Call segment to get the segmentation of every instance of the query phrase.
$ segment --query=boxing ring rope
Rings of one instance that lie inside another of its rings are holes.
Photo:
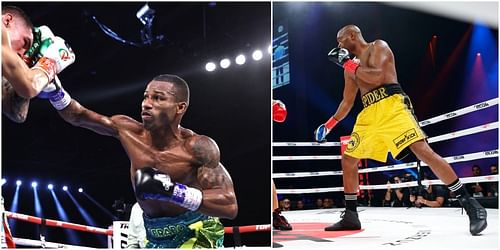
[[[71,245],[59,243],[51,242],[43,242],[39,240],[35,240],[13,237],[14,241],[17,245],[21,245],[26,247],[30,247],[57,248],[61,248],[82,249],[94,249],[96,248],[88,247],[84,247],[75,245]]]
[[[487,101],[482,102],[454,111],[444,114],[433,117],[418,123],[422,127],[426,126],[430,124],[433,124],[449,119],[463,115],[480,110],[497,105],[498,105],[498,98],[494,98]],[[294,146],[340,146],[340,142],[328,142],[324,143],[312,142],[273,142],[273,147]]]
[[[332,192],[343,191],[343,187],[331,187],[329,188],[319,188],[297,189],[276,189],[277,193],[284,194],[302,194],[319,193]],[[411,181],[395,184],[391,184],[369,185],[359,185],[359,190],[372,190],[393,188],[414,187],[419,186],[417,181]],[[461,182],[464,184],[470,183],[498,181],[498,175],[491,175],[487,176],[480,176],[460,178]],[[437,179],[435,180],[423,180],[420,182],[424,185],[442,185],[444,184],[441,180]]]
[[[419,122],[420,127],[432,124],[480,110],[498,105],[498,97],[487,101],[482,102],[444,114]],[[441,135],[433,137],[427,139],[428,143],[438,142],[497,129],[498,129],[498,122],[493,122]],[[498,149],[484,151],[446,157],[442,157],[449,163],[453,163],[488,158],[498,158]],[[273,173],[273,178],[295,178],[342,175],[342,171],[318,171],[314,172]],[[274,142],[272,147],[331,147],[340,146],[341,142],[329,142],[325,143],[311,142]],[[273,156],[273,161],[298,160],[341,160],[341,155],[305,155],[301,156]],[[359,169],[358,173],[367,173],[391,170],[399,170],[403,169],[414,168],[418,166],[418,162],[410,162],[401,164]],[[343,191],[343,187],[334,187],[332,188],[289,189],[277,189],[277,193],[284,194],[317,193],[328,192]],[[396,184],[368,185],[359,185],[360,190],[381,189],[418,186],[418,181],[413,181]],[[485,182],[498,181],[498,175],[491,175],[489,176],[481,176],[461,178],[462,183]],[[421,183],[426,184],[444,184],[439,180],[422,180]],[[425,163],[421,162],[420,166],[429,166]]]
[[[442,157],[449,163],[454,163],[474,160],[488,158],[493,158],[498,157],[498,150],[492,150],[479,152],[461,155],[452,156],[448,157]],[[293,178],[304,177],[327,176],[342,175],[342,171],[322,171],[318,172],[305,172],[283,173],[274,173],[272,178]],[[391,165],[361,169],[358,170],[359,173],[366,173],[383,171],[390,170],[399,170],[412,168],[417,167],[417,162],[412,162],[408,163],[404,163],[395,165]],[[429,166],[422,162],[420,166]]]
[[[46,219],[24,214],[16,213],[5,211],[8,218],[24,221],[36,224],[41,224],[45,221],[46,226],[56,227],[70,229],[98,234],[113,235],[113,229],[106,229],[78,224],[61,221],[54,220],[50,219]]]
[[[128,225],[128,221],[115,221],[113,224],[113,228],[109,229],[95,227],[55,220],[42,218],[34,216],[6,211],[4,211],[7,217],[12,219],[19,220],[40,225],[44,224],[46,226],[70,229],[91,233],[101,234],[111,236],[114,238],[120,239],[123,231],[121,225],[126,224]],[[235,226],[231,227],[225,227],[223,231],[227,234],[232,234],[236,242],[241,242],[240,238],[240,234],[247,233],[271,231],[271,224],[263,224],[261,225]],[[38,247],[71,248],[75,247],[85,249],[92,249],[88,247],[82,247],[52,242],[46,242],[43,240],[35,240],[19,238],[14,237],[14,241],[18,244],[25,246]],[[119,243],[114,245],[120,245]]]

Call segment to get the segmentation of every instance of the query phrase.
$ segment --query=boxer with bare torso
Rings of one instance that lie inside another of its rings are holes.
[[[346,117],[353,105],[356,95],[359,90],[364,108],[358,115],[351,135],[351,139],[343,156],[341,162],[343,173],[344,194],[346,203],[346,209],[341,220],[324,229],[328,231],[347,230],[359,230],[361,226],[356,209],[357,205],[357,191],[359,183],[357,166],[360,159],[372,159],[386,163],[388,151],[397,158],[401,158],[408,153],[408,148],[416,155],[418,159],[428,164],[434,173],[456,194],[458,199],[467,212],[470,220],[470,231],[472,235],[477,235],[487,227],[486,211],[474,198],[470,197],[450,165],[440,156],[432,150],[426,140],[427,136],[421,129],[414,114],[412,105],[409,98],[403,91],[398,82],[395,64],[394,56],[388,44],[382,40],[376,40],[370,43],[365,41],[359,28],[354,25],[347,25],[338,31],[337,35],[338,47],[333,49],[328,55],[330,60],[344,68],[344,86],[343,99],[340,103],[335,114],[325,123],[319,126],[315,132],[315,139],[321,142],[339,121]]]
[[[189,105],[189,89],[185,80],[173,75],[161,75],[154,78],[147,86],[142,104],[142,123],[124,115],[117,115],[109,117],[98,114],[81,106],[77,101],[73,100],[59,111],[62,118],[73,125],[89,129],[100,134],[117,138],[124,148],[131,162],[130,174],[138,202],[144,213],[144,224],[148,241],[146,247],[151,248],[178,248],[182,247],[195,248],[211,248],[222,247],[224,228],[218,218],[227,218],[232,219],[236,217],[238,208],[232,181],[229,174],[220,162],[220,153],[217,144],[209,137],[197,134],[190,130],[180,126],[181,120]],[[70,96],[59,86],[58,91],[65,96]]]

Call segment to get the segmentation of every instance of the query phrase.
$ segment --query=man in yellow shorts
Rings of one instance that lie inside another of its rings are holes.
[[[386,42],[382,40],[376,40],[369,43],[365,41],[359,28],[354,25],[347,25],[339,30],[337,34],[338,47],[333,49],[328,55],[330,60],[344,68],[344,76],[345,82],[343,98],[335,114],[325,123],[319,126],[315,132],[315,139],[320,142],[325,140],[326,136],[340,120],[346,117],[352,107],[358,90],[361,92],[364,109],[359,113],[347,148],[342,158],[343,181],[346,209],[340,221],[324,229],[328,231],[351,230],[362,229],[357,213],[358,165],[359,159],[372,159],[386,163],[388,151],[397,158],[401,158],[411,150],[420,160],[428,164],[432,170],[456,195],[461,204],[467,212],[470,222],[470,234],[477,235],[487,227],[486,210],[473,198],[468,194],[452,168],[443,158],[434,152],[426,141],[426,135],[421,129],[413,112],[413,108],[409,99],[398,83],[395,65],[394,55]],[[357,58],[352,59],[351,54]]]

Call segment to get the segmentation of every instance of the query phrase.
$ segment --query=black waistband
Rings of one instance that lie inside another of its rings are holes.
[[[368,107],[368,106],[388,97],[395,94],[404,94],[403,90],[399,84],[385,84],[381,86],[366,93],[361,97],[364,108]]]

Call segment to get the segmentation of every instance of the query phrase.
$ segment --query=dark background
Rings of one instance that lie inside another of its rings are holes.
[[[360,28],[367,43],[381,38],[388,43],[394,53],[399,82],[412,101],[416,115],[420,121],[484,101],[498,97],[498,29],[482,27],[480,35],[472,24],[410,10],[388,6],[382,3],[354,3],[330,2],[312,3],[296,2],[292,3],[274,2],[273,7],[273,33],[275,37],[278,25],[284,25],[289,33],[290,84],[273,90],[273,98],[282,100],[287,105],[288,117],[284,123],[273,123],[273,142],[313,142],[313,131],[335,113],[342,98],[344,85],[343,70],[328,60],[327,53],[338,44],[336,38],[338,30],[347,24],[355,24]],[[498,129],[486,132],[431,144],[434,150],[442,156],[448,156],[498,149]],[[431,137],[488,123],[498,121],[498,105],[477,112],[423,127],[424,131]],[[276,161],[272,166],[275,173],[341,170],[340,160]],[[342,176],[327,176],[325,177],[293,178],[274,179],[278,189],[326,187],[342,187]],[[274,147],[273,155],[340,155],[340,147]],[[326,138],[330,141],[340,141],[338,137],[350,134],[357,115],[363,109],[358,97],[353,108],[347,117],[338,124]],[[472,175],[471,164],[479,164],[482,168],[482,175],[489,175],[489,164],[498,163],[497,157],[488,159],[451,164],[460,177]],[[471,53],[474,57],[477,52],[481,53],[484,75],[472,75],[471,70]],[[384,184],[390,176],[404,171],[370,173],[370,184]],[[342,192],[303,195],[311,201],[318,197],[324,198],[333,196],[343,199]],[[434,61],[429,56],[429,44],[433,35],[437,36]],[[414,161],[416,157],[407,157],[404,162]],[[294,201],[302,196],[289,195]],[[381,165],[375,162],[368,162],[372,165]]]
[[[154,76],[167,73],[179,75],[188,82],[191,92],[190,106],[181,124],[199,134],[208,135],[217,142],[221,152],[221,161],[232,176],[238,200],[239,212],[235,220],[223,220],[224,226],[270,224],[270,139],[271,135],[270,112],[270,55],[266,52],[270,43],[271,12],[270,3],[259,2],[247,3],[161,3],[153,2],[148,5],[156,11],[153,27],[153,35],[165,34],[166,42],[142,48],[122,44],[105,35],[91,18],[95,17],[125,39],[139,42],[142,25],[134,15],[145,4],[140,2],[117,3],[92,2],[84,3],[64,3],[60,2],[26,3],[3,2],[2,5],[15,5],[22,8],[31,18],[35,26],[48,25],[56,36],[64,37],[76,53],[76,62],[59,75],[65,89],[84,106],[104,115],[125,114],[140,121],[140,108],[143,92],[147,84]],[[108,227],[112,221],[111,213],[117,216],[112,206],[115,201],[120,199],[129,204],[135,202],[129,175],[130,163],[118,140],[66,124],[46,100],[32,99],[28,120],[22,124],[16,124],[2,116],[2,176],[8,180],[3,189],[6,209],[10,209],[14,193],[16,177],[23,180],[17,212],[35,216],[31,181],[39,181],[38,189],[44,218],[59,219],[52,198],[46,188],[49,182],[54,184],[56,192],[71,222],[86,224],[69,198],[61,190],[62,185],[69,185],[70,191],[95,221],[97,227]],[[251,246],[270,246],[270,232],[243,235],[242,243]],[[38,238],[36,226],[16,221],[12,229],[15,237]],[[206,72],[203,66],[210,60],[219,60],[227,56],[233,60],[233,64],[229,69]],[[86,233],[76,233],[84,246],[106,247],[105,238]],[[63,229],[49,229],[46,240],[70,244]],[[82,186],[86,193],[100,203],[109,213],[102,210],[75,190]],[[234,65],[234,59],[240,52],[247,55],[247,63],[241,66]],[[264,58],[257,62],[252,60],[250,54],[255,49],[263,50]],[[232,235],[226,235],[226,246],[232,246]]]

